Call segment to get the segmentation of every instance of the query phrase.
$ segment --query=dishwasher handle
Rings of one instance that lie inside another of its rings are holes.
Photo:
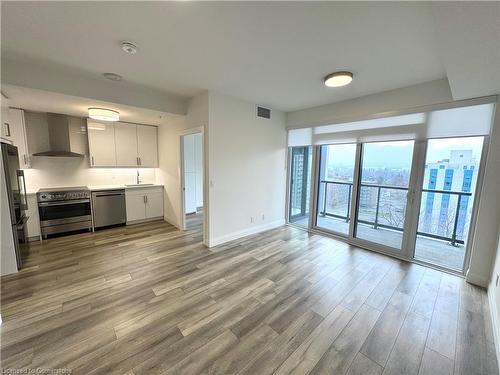
[[[120,190],[118,191],[107,191],[97,192],[93,192],[92,195],[97,197],[106,196],[116,196],[125,195],[125,194],[124,190]]]

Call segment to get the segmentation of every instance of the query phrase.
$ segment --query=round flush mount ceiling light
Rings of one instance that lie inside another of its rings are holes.
[[[97,108],[93,107],[95,108],[88,108],[88,112],[89,118],[96,120],[105,121],[119,121],[119,112],[113,110],[102,108]]]
[[[352,82],[353,78],[353,74],[352,72],[344,71],[338,71],[340,72],[335,72],[328,75],[324,78],[324,84],[328,87],[339,87],[344,86]]]
[[[137,45],[132,42],[128,41],[123,41],[122,44],[122,50],[127,53],[132,54],[136,54],[137,52]]]
[[[109,80],[117,82],[122,80],[122,76],[118,74],[109,72],[101,74],[106,78],[109,79]]]

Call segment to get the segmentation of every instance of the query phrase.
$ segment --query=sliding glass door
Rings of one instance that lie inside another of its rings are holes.
[[[313,228],[343,237],[351,244],[444,268],[452,271],[463,272],[466,262],[470,229],[473,225],[475,195],[479,179],[485,136],[433,139],[416,141],[406,140],[336,144],[290,148],[289,222],[309,228],[309,218],[314,217]],[[310,196],[314,197],[314,205],[310,204]],[[315,165],[313,168],[313,149],[315,157]]]
[[[351,219],[351,204],[353,191],[353,187],[356,153],[357,144],[341,144],[337,145],[324,145],[320,147],[318,193],[318,208],[316,218],[316,227],[330,231],[334,233],[346,236],[349,234],[349,227]]]
[[[401,252],[406,221],[408,196],[412,166],[414,141],[391,141],[389,142],[362,143],[362,148],[358,186],[357,212],[354,237],[361,240],[383,246],[391,250]]]
[[[474,200],[478,180],[484,137],[465,137],[457,138],[432,139],[428,141],[421,194],[417,234],[415,242],[414,258],[423,261],[455,270],[462,271],[464,266],[469,230],[471,225]]]
[[[288,206],[289,208],[288,219],[290,223],[306,227],[309,227],[309,218],[311,179],[312,161],[312,146],[302,146],[298,147],[290,147],[290,167],[289,202]]]

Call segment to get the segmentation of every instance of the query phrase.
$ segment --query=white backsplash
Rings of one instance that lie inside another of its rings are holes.
[[[140,174],[141,183],[156,183],[156,168],[90,168],[88,158],[32,157],[32,168],[24,170],[25,174],[27,191],[31,193],[36,191],[41,188],[72,186],[95,186],[116,185],[135,184],[138,169]]]

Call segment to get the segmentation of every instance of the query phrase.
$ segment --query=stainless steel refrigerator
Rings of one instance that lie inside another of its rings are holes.
[[[17,264],[19,270],[22,266],[23,259],[25,255],[26,243],[26,223],[28,219],[26,215],[27,205],[26,186],[25,182],[24,171],[20,169],[18,153],[17,147],[1,142],[2,167],[2,171],[5,175],[6,190],[2,188],[2,193],[7,195],[10,214],[10,225],[11,225]]]

